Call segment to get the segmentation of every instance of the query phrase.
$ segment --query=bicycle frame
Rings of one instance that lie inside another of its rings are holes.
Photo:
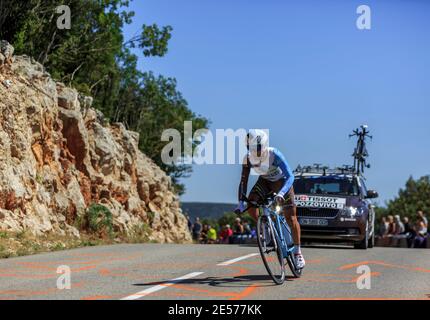
[[[268,207],[268,206],[260,207],[260,214],[266,216],[272,229],[274,226],[279,237],[281,247],[283,256],[285,259],[290,253],[291,255],[294,248],[291,230],[288,224],[285,219],[282,215],[275,212]],[[274,221],[271,219],[274,218]],[[285,235],[287,238],[286,240]]]

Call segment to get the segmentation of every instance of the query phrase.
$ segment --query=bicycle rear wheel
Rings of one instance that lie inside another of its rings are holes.
[[[280,244],[279,238],[276,230],[270,222],[265,216],[260,216],[257,223],[257,239],[260,252],[263,262],[267,271],[271,277],[274,282],[279,285],[283,284],[285,280],[285,266],[282,251]]]

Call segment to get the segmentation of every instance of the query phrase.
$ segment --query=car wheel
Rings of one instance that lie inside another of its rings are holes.
[[[368,247],[369,242],[368,225],[368,221],[366,224],[365,235],[364,239],[361,241],[354,244],[354,248],[357,249],[361,249],[366,250]]]

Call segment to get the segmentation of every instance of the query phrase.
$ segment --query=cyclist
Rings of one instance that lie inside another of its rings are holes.
[[[292,234],[294,243],[294,254],[295,254],[298,268],[303,268],[306,264],[300,248],[300,226],[297,219],[293,185],[294,180],[294,176],[287,162],[281,152],[277,149],[268,146],[268,137],[265,131],[256,129],[258,130],[250,130],[246,137],[246,144],[248,151],[243,161],[241,179],[239,187],[239,204],[235,211],[236,213],[240,213],[245,210],[244,197],[247,191],[248,180],[251,168],[260,176],[249,194],[249,200],[258,202],[269,193],[276,193],[275,200],[277,204],[283,208],[283,212],[286,219],[292,230]],[[249,208],[248,211],[253,219],[257,222],[258,216],[258,208]]]

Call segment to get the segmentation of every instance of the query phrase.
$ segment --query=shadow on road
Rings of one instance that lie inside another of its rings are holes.
[[[266,287],[277,286],[272,280],[269,275],[242,275],[244,276],[239,276],[227,278],[214,277],[196,278],[192,279],[182,280],[177,283],[184,284],[188,284],[207,285],[215,287],[249,287],[251,283],[255,287]],[[157,282],[142,283],[134,284],[134,286],[154,286],[159,285],[166,284],[166,282],[161,281]],[[286,276],[286,281],[291,281],[296,278],[292,276]]]

